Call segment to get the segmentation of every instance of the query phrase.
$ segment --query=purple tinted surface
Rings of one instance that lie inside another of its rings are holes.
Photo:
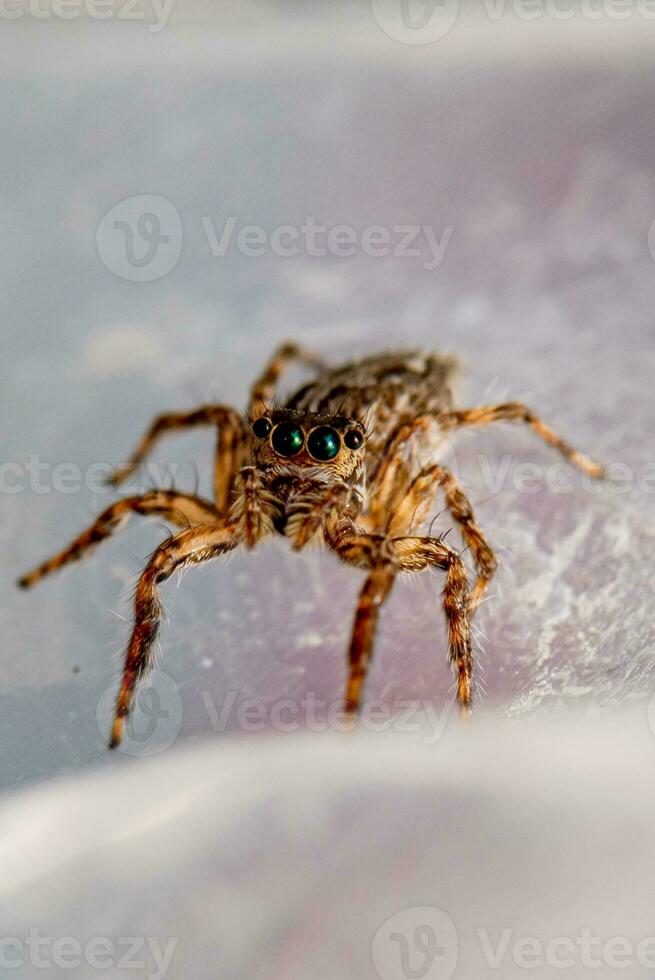
[[[555,456],[527,432],[504,426],[460,438],[453,461],[502,564],[479,618],[480,710],[517,714],[548,710],[571,701],[593,707],[650,693],[652,685],[652,446],[655,272],[647,238],[655,212],[653,177],[655,75],[625,59],[500,64],[477,56],[430,63],[370,27],[372,53],[349,59],[346,42],[264,58],[229,58],[193,57],[193,44],[169,34],[155,47],[106,27],[94,67],[91,41],[76,71],[63,65],[75,47],[62,27],[39,76],[17,71],[6,93],[3,267],[7,286],[3,293],[5,459],[89,465],[120,461],[154,414],[215,398],[244,406],[249,382],[277,341],[294,337],[334,361],[388,347],[415,345],[458,353],[466,364],[462,405],[522,397],[561,433],[597,458],[629,467],[627,483],[593,493],[575,478],[570,492],[553,493]],[[91,559],[26,595],[13,591],[14,575],[61,547],[113,498],[103,492],[37,492],[28,488],[2,498],[3,782],[6,787],[107,759],[95,709],[103,691],[115,688],[128,625],[131,585],[164,530],[135,523]],[[207,706],[261,699],[267,726],[279,698],[337,701],[345,679],[344,655],[361,576],[319,551],[295,556],[279,541],[256,553],[188,572],[179,588],[166,587],[161,665],[181,694],[182,710],[170,723],[180,737],[228,738],[244,729],[231,713],[218,734]],[[366,696],[372,699],[428,698],[442,709],[453,698],[439,600],[438,574],[399,583],[386,609]],[[230,215],[243,225],[300,227],[309,215],[320,225],[383,226],[397,243],[402,225],[430,226],[439,239],[451,227],[443,261],[434,269],[424,235],[418,256],[246,256],[232,244],[224,258],[211,256],[202,218],[220,232]],[[115,203],[138,194],[160,194],[174,204],[182,219],[184,246],[176,268],[154,282],[126,282],[103,264],[94,245],[98,222]],[[209,491],[213,437],[207,434],[171,438],[155,453],[155,461],[177,460],[177,484]],[[121,54],[121,70],[113,72],[103,44]],[[538,464],[536,480],[522,488],[529,460]],[[34,55],[34,29],[18,37]],[[19,63],[12,47],[4,71]]]

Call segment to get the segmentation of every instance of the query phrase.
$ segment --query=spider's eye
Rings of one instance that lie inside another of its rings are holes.
[[[363,435],[358,429],[348,429],[344,436],[344,443],[346,447],[352,450],[356,450],[360,448],[364,441]]]
[[[264,417],[260,417],[253,422],[251,427],[253,433],[257,438],[264,439],[270,432],[272,427],[270,420]]]
[[[272,446],[276,453],[282,456],[289,457],[295,455],[302,449],[304,442],[304,435],[303,431],[297,424],[289,422],[282,422],[275,429],[271,441]]]
[[[322,426],[313,430],[308,439],[307,447],[311,456],[317,460],[322,461],[327,461],[332,459],[340,452],[340,441],[338,433],[332,428],[328,426]]]

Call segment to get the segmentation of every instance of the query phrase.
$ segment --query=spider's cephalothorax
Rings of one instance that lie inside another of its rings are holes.
[[[165,414],[156,419],[127,463],[110,480],[116,487],[139,466],[158,438],[166,431],[201,425],[215,426],[218,434],[214,476],[214,503],[182,492],[158,490],[114,502],[70,546],[20,579],[21,587],[28,587],[50,572],[82,556],[92,546],[107,537],[131,514],[158,515],[182,530],[157,548],[139,579],[135,596],[135,621],[127,653],[109,746],[119,745],[138,681],[149,670],[162,612],[158,588],[177,569],[217,557],[239,546],[251,548],[262,538],[276,532],[284,535],[297,550],[312,542],[324,544],[345,562],[367,571],[355,617],[349,653],[349,675],[343,707],[350,712],[358,711],[380,610],[398,573],[439,567],[444,573],[443,607],[448,629],[448,654],[456,675],[458,700],[465,713],[470,707],[472,674],[471,619],[496,568],[496,560],[465,494],[452,473],[435,459],[440,439],[457,428],[501,421],[523,422],[590,476],[602,477],[601,467],[568,445],[523,404],[514,402],[469,409],[455,409],[451,385],[456,364],[453,358],[413,351],[378,355],[331,369],[294,344],[285,344],[276,352],[253,387],[247,417],[230,407],[212,404],[186,413]],[[471,588],[459,551],[445,543],[442,536],[412,534],[428,516],[440,487],[447,508],[471,553],[476,576]],[[283,367],[294,359],[312,368],[316,376],[279,407],[271,407]]]
[[[363,508],[365,489],[365,430],[362,422],[342,415],[304,412],[292,409],[281,409],[263,413],[252,420],[251,429],[254,439],[252,468],[245,473],[257,480],[261,489],[256,503],[278,532],[292,539],[296,548],[302,547],[311,539],[321,534],[324,522],[321,518],[324,510],[334,511],[336,507],[353,519]],[[246,494],[236,494],[232,514],[245,523],[248,512]],[[257,539],[244,526],[244,539],[251,545]]]

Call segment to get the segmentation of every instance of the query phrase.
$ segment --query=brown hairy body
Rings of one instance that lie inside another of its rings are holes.
[[[398,573],[436,568],[444,572],[443,608],[448,630],[448,655],[456,676],[458,702],[465,714],[470,710],[473,663],[470,622],[498,564],[476,520],[470,502],[450,471],[435,460],[440,438],[461,427],[501,421],[523,422],[590,476],[602,477],[602,468],[569,446],[524,405],[515,402],[469,409],[455,409],[452,386],[456,363],[452,358],[416,351],[381,354],[330,369],[295,344],[285,344],[277,351],[253,386],[247,416],[228,406],[206,405],[192,412],[162,415],[154,421],[128,462],[110,478],[115,487],[133,473],[163,433],[177,429],[210,425],[217,429],[213,503],[185,493],[159,490],[121,500],[107,508],[70,546],[19,579],[25,589],[53,571],[77,559],[110,534],[132,514],[157,515],[182,530],[156,549],[139,579],[135,594],[135,619],[118,696],[109,747],[119,745],[138,681],[152,666],[154,643],[163,614],[158,589],[175,570],[212,559],[241,546],[252,548],[266,535],[283,534],[296,551],[316,542],[335,552],[340,559],[367,572],[356,611],[348,657],[349,673],[343,708],[353,715],[359,708],[380,612]],[[476,578],[471,585],[459,552],[438,536],[412,534],[427,518],[440,488],[447,508],[471,554]],[[291,360],[306,364],[316,376],[280,405],[274,404],[280,375]]]

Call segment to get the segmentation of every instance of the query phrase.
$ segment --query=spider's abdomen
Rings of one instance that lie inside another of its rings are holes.
[[[365,425],[369,433],[367,444],[367,469],[373,469],[389,437],[397,427],[423,413],[437,414],[453,407],[452,383],[458,364],[453,358],[416,351],[401,351],[374,356],[325,371],[315,379],[298,390],[286,401],[285,408],[297,411],[344,415],[360,419]]]

